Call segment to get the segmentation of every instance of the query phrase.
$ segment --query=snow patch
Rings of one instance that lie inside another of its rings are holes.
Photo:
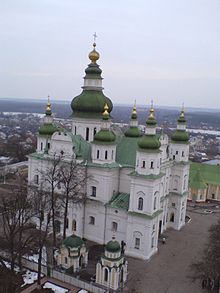
[[[43,287],[44,288],[48,288],[52,289],[55,293],[65,293],[69,291],[69,290],[54,284],[49,282],[46,282]]]

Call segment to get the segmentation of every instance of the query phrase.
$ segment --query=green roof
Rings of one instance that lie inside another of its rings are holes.
[[[155,135],[145,135],[138,141],[138,145],[140,149],[156,150],[160,148],[161,144],[158,137]]]
[[[202,176],[201,175],[200,170],[198,169],[195,174],[190,183],[190,187],[196,189],[204,189],[208,186],[207,185],[204,180]]]
[[[105,96],[101,90],[86,90],[86,89],[82,91],[82,93],[74,98],[71,103],[71,107],[73,111],[73,116],[76,117],[88,117],[88,114],[91,113],[90,118],[102,118],[102,115],[105,104],[107,103],[107,104],[109,108],[109,114],[112,110],[113,106],[111,100]]]
[[[84,244],[83,240],[79,237],[75,235],[72,235],[63,240],[62,244],[66,246],[66,247],[73,248],[78,248],[82,247],[83,243]]]
[[[120,251],[121,248],[119,242],[114,239],[110,241],[106,244],[105,249],[106,250],[109,252],[115,253]]]
[[[172,141],[179,143],[184,143],[189,141],[189,136],[188,132],[187,132],[184,130],[179,130],[177,129],[173,134],[171,137]]]
[[[194,180],[200,180],[202,177],[203,182],[207,184],[220,185],[220,166],[218,165],[212,165],[199,163],[191,162],[190,165],[190,179],[189,183],[190,187],[194,188],[195,184],[201,184],[201,182],[194,183],[197,182]],[[198,171],[198,169],[200,174],[199,177],[201,178],[198,178],[198,175],[196,175]]]
[[[153,180],[161,178],[166,175],[164,174],[166,173],[161,172],[157,175],[153,174],[145,175],[139,174],[135,171],[132,172],[128,175],[132,176],[139,177],[141,178]]]
[[[119,141],[117,147],[116,157],[116,161],[121,165],[123,166],[134,167],[136,163],[136,152],[138,147],[137,143],[139,139],[138,137],[122,137]]]
[[[127,211],[128,211],[129,206],[129,202],[130,194],[124,193],[120,193],[117,195],[113,196],[111,200],[107,205],[112,208],[117,209],[121,209]]]
[[[137,126],[133,127],[135,126],[131,126],[124,132],[126,133],[124,133],[126,137],[139,137],[141,136],[141,132],[139,128]]]
[[[48,135],[50,136],[57,131],[59,131],[58,125],[57,127],[55,124],[51,123],[45,123],[41,125],[38,131],[40,135]]]
[[[152,214],[151,215],[143,213],[131,211],[128,212],[129,215],[135,216],[147,219],[152,219],[156,217],[164,211],[161,209],[159,210],[158,210]]]
[[[104,142],[102,143],[106,142],[108,143],[109,142],[114,142],[116,138],[114,133],[111,131],[107,129],[102,129],[97,133],[96,133],[94,137],[94,141],[95,143],[100,142]]]

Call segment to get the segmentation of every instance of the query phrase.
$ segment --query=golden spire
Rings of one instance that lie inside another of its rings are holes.
[[[149,118],[151,119],[155,119],[154,113],[153,100],[151,100],[151,104]]]
[[[48,94],[48,100],[46,109],[46,113],[47,115],[51,115],[51,106],[50,97]]]
[[[94,37],[93,48],[93,49],[89,54],[89,58],[92,62],[93,63],[95,64],[97,60],[98,60],[100,56],[98,52],[97,52],[95,48],[96,46],[96,40],[97,36],[95,32],[93,36]]]
[[[184,113],[185,115],[184,110],[184,102],[182,105],[182,109],[180,114],[180,118],[184,118]]]
[[[135,100],[132,112],[131,117],[131,119],[137,119],[137,113],[136,104],[136,100]]]

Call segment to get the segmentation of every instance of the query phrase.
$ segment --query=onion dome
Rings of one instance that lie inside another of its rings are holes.
[[[161,145],[160,141],[157,135],[156,134],[156,128],[157,124],[154,113],[153,105],[151,105],[148,118],[146,122],[146,128],[144,136],[138,141],[138,145],[140,149],[153,150],[159,150],[159,149]]]
[[[51,104],[48,96],[48,101],[45,113],[44,122],[40,127],[38,131],[39,135],[43,135],[50,136],[55,132],[59,130],[59,129],[53,122],[52,112],[51,108]]]
[[[130,124],[128,129],[124,133],[126,137],[139,137],[141,136],[141,132],[138,126],[137,115],[136,106],[136,102],[135,102],[131,116]]]
[[[75,235],[72,235],[68,237],[64,240],[63,240],[62,244],[68,248],[81,248],[84,243],[82,239],[79,237]]]
[[[110,241],[106,244],[105,249],[107,252],[114,253],[119,252],[121,249],[119,242],[115,240],[115,237],[113,236],[111,241]]]
[[[104,107],[104,111],[102,114],[103,124],[101,130],[95,134],[94,138],[94,142],[100,143],[98,142],[105,143],[114,143],[115,139],[116,139],[115,135],[110,129],[110,120],[109,122],[110,116],[108,110],[109,109],[107,103],[106,103]]]
[[[177,128],[171,137],[171,140],[176,143],[188,143],[189,139],[189,135],[187,131],[186,130],[186,121],[185,116],[183,108],[178,119]]]
[[[91,62],[88,66],[85,71],[86,74],[84,78],[84,85],[82,88],[83,90],[80,95],[74,97],[71,103],[71,107],[73,112],[73,117],[90,118],[101,118],[103,109],[106,103],[109,109],[109,113],[112,111],[113,107],[112,103],[110,99],[104,95],[103,90],[102,83],[102,79],[101,75],[102,71],[99,66],[96,62],[100,56],[96,49],[96,42],[93,45],[93,50],[89,54],[89,58]]]

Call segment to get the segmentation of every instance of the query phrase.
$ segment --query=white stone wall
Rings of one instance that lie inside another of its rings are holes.
[[[136,166],[136,170],[138,173],[139,174],[146,175],[153,174],[158,175],[160,172],[160,160],[161,156],[160,152],[151,152],[153,153],[141,151],[137,151]]]
[[[111,145],[105,144],[107,145],[95,144],[93,142],[92,147],[92,159],[93,163],[103,164],[116,162],[115,161],[116,153],[116,145]]]
[[[102,121],[98,119],[93,119],[73,118],[72,123],[72,133],[74,134],[81,135],[86,141],[86,131],[87,127],[89,129],[88,142],[90,142],[94,140],[94,132],[96,132],[96,133],[101,129]]]

